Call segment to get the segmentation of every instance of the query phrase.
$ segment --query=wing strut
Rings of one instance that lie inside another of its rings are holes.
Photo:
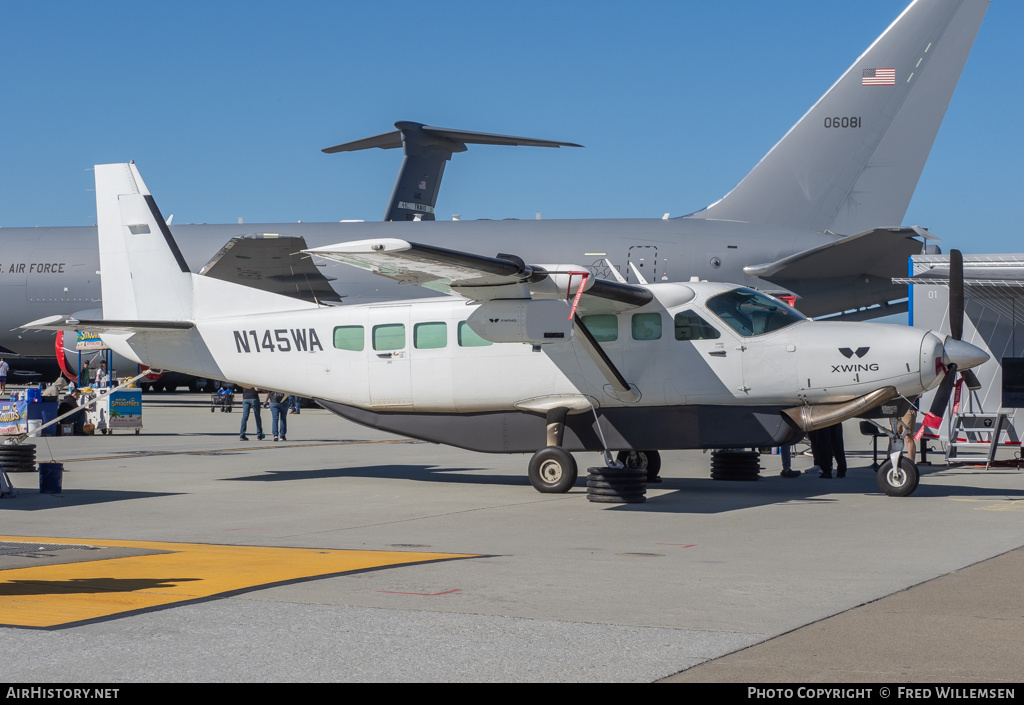
[[[608,357],[602,348],[583,323],[579,316],[574,316],[574,322],[576,329],[576,338],[593,361],[614,391],[616,397],[623,401],[630,402],[639,401],[641,395],[635,388],[630,385]]]

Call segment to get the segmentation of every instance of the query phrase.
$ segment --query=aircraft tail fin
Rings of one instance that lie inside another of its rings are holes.
[[[134,163],[95,166],[98,233],[100,256],[104,327],[94,322],[88,323],[96,329],[125,331],[186,330],[198,319],[248,314],[253,311],[269,312],[316,308],[318,304],[191,272],[154,200]]]
[[[192,317],[193,299],[192,275],[159,210],[133,162],[129,163],[99,165],[95,166],[98,237],[100,250],[101,284],[104,318],[123,320],[187,320]]]
[[[384,215],[384,221],[423,220],[435,220],[434,211],[446,162],[456,153],[467,151],[467,144],[546,147],[557,148],[563,146],[582,147],[574,143],[428,126],[418,122],[400,121],[395,123],[395,131],[325,148],[320,151],[329,154],[375,148],[384,149],[403,148],[404,158]]]
[[[901,223],[964,65],[989,4],[989,0],[914,0],[904,11],[728,195],[691,217],[749,222],[845,234],[852,234]]]

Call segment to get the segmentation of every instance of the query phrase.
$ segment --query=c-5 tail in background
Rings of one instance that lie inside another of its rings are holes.
[[[732,191],[716,203],[689,217],[746,222],[849,235],[901,223],[990,0],[916,0],[902,13]]]
[[[428,126],[417,122],[400,121],[395,123],[396,130],[378,135],[326,148],[320,151],[329,154],[375,148],[384,149],[403,148],[404,158],[383,218],[387,222],[392,221],[435,220],[434,210],[446,162],[453,154],[466,151],[468,144],[481,144],[511,146],[559,147],[563,146],[580,147],[580,144]]]

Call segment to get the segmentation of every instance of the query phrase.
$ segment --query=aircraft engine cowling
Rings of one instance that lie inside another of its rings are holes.
[[[537,344],[567,342],[573,337],[573,326],[570,317],[571,304],[563,300],[541,300],[516,299],[488,301],[482,304],[468,318],[467,322],[471,329],[487,341],[498,343],[526,343]]]
[[[933,331],[929,331],[922,338],[920,357],[920,371],[922,388],[929,391],[940,383],[946,371],[942,366],[942,361],[944,350],[943,339]]]

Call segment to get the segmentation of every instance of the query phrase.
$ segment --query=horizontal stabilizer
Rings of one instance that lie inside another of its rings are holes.
[[[115,332],[144,332],[186,330],[194,328],[195,324],[190,321],[140,320],[79,319],[72,316],[62,315],[54,315],[25,324],[21,328],[29,330],[70,330],[78,332],[106,333]]]
[[[217,279],[311,302],[340,302],[341,298],[309,256],[301,252],[307,248],[306,239],[296,236],[283,236],[267,233],[260,233],[231,239],[201,270],[200,274]]]
[[[922,251],[922,243],[914,237],[919,235],[919,228],[879,228],[849,237],[839,239],[821,246],[789,256],[774,262],[743,267],[746,274],[777,283],[794,280],[828,279],[855,274],[889,279],[905,275],[907,258]]]
[[[370,137],[345,143],[322,149],[327,154],[356,151],[374,148],[387,149],[403,147],[403,131],[417,129],[439,141],[450,141],[451,152],[466,151],[466,144],[479,144],[509,146],[527,146],[557,148],[564,146],[575,147],[583,147],[575,143],[453,129],[429,126],[409,121],[395,122],[396,130]]]

